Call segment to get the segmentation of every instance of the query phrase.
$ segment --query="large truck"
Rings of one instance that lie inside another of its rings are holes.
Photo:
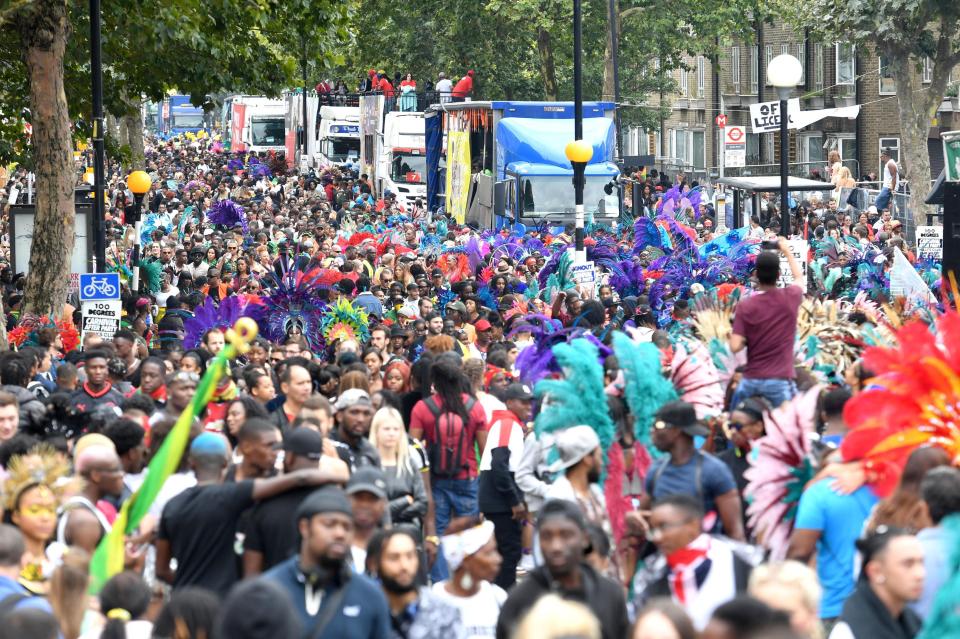
[[[494,101],[433,104],[426,112],[427,182],[427,205],[433,211],[442,206],[461,223],[475,221],[485,228],[497,228],[517,224],[528,226],[563,226],[575,222],[573,170],[565,155],[565,145],[574,139],[574,104],[567,102],[527,102]],[[593,155],[585,170],[584,200],[586,221],[611,223],[619,218],[621,204],[617,184],[619,169],[614,162],[615,147],[614,102],[588,102],[583,104],[583,138],[593,146]],[[446,170],[441,170],[445,158]]]
[[[196,133],[206,128],[205,114],[204,109],[193,105],[188,95],[172,95],[165,98],[161,104],[154,110],[156,121],[156,130],[161,136],[170,137],[189,132]]]
[[[360,131],[360,108],[356,106],[331,106],[325,105],[319,107],[319,122],[317,130],[317,142],[316,149],[312,154],[315,166],[320,166],[353,162],[359,159],[361,150]]]
[[[238,96],[229,96],[225,101],[223,116],[224,143],[234,152],[271,152],[284,153],[286,149],[286,127],[287,105],[283,99],[274,99],[261,96]]]
[[[385,111],[385,101],[382,95],[361,96],[360,105],[360,145],[361,171],[369,175],[374,185],[377,195],[381,197],[388,192],[396,194],[398,201],[409,209],[417,203],[422,207],[426,201],[426,152],[424,114],[420,112],[396,111]]]
[[[317,149],[318,97],[314,91],[308,91],[306,98],[306,118],[304,122],[304,95],[302,90],[287,92],[284,96],[286,107],[286,134],[285,141],[287,167],[298,167],[302,172],[316,165],[314,158]],[[306,138],[306,149],[304,149],[304,138]]]

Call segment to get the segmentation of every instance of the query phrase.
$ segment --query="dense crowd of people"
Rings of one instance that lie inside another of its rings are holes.
[[[0,637],[239,639],[250,637],[301,638],[874,639],[948,636],[955,624],[960,477],[954,407],[960,399],[956,290],[942,283],[937,261],[918,257],[887,211],[864,211],[856,222],[835,197],[814,208],[798,203],[794,237],[779,237],[775,211],[732,230],[695,183],[639,170],[644,215],[614,228],[592,225],[585,245],[593,279],[573,277],[571,228],[483,229],[376,195],[367,177],[333,165],[297,174],[279,158],[224,153],[215,139],[191,136],[149,143],[146,170],[153,182],[135,232],[138,209],[119,169],[109,171],[108,261],[124,282],[122,328],[112,335],[78,331],[80,306],[72,294],[61,319],[23,313],[22,275],[0,269],[9,351],[0,355],[0,443],[5,523],[0,526]],[[91,595],[90,561],[155,472],[179,420],[190,428],[185,453],[124,542],[123,568]],[[259,335],[221,371],[239,318],[255,320]],[[917,282],[905,291],[890,285],[908,276]]]

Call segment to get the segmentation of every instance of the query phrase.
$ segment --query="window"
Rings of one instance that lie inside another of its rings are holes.
[[[692,150],[690,163],[693,165],[694,169],[701,170],[706,169],[705,148],[705,135],[704,131],[691,131],[691,138]]]
[[[924,57],[922,68],[922,82],[926,84],[930,83],[932,80],[932,75],[933,69],[932,60],[928,57]]]
[[[851,44],[841,43],[837,43],[835,47],[836,51],[836,84],[841,87],[849,87],[851,90],[854,86],[856,77],[855,50],[855,46]]]
[[[734,93],[739,95],[740,91],[740,50],[739,46],[733,46],[731,49],[731,65],[732,81],[734,88]]]
[[[884,56],[878,56],[879,80],[879,95],[894,95],[896,92],[895,82],[887,60]]]
[[[838,138],[836,147],[840,154],[842,161],[851,160],[855,160],[857,155],[857,151],[856,138],[852,137],[842,137]]]
[[[821,133],[800,135],[800,162],[810,164],[806,168],[807,172],[816,166],[823,163],[825,158],[823,148],[823,138]]]
[[[688,77],[689,73],[686,68],[681,67],[679,70],[680,76],[680,94],[683,96],[689,96],[689,90]]]
[[[750,91],[752,95],[758,95],[758,79],[759,75],[758,60],[758,47],[753,46],[749,48],[748,60],[750,77]]]
[[[773,46],[769,44],[765,46],[765,59],[763,69],[764,67],[765,85],[767,86],[771,86],[770,80],[767,71],[769,68],[770,63],[773,57]]]
[[[746,157],[746,165],[760,165],[760,151],[761,135],[747,132]]]
[[[701,55],[697,57],[696,67],[697,81],[696,96],[701,99],[704,96],[705,86],[705,57]]]
[[[823,45],[819,43],[815,45],[814,58],[814,90],[823,90],[824,86],[824,62]]]
[[[780,50],[780,55],[784,55],[789,54],[790,50],[789,44],[782,44]]]
[[[890,156],[899,166],[900,158],[900,142],[899,138],[891,138],[881,137],[879,139],[878,150],[878,159],[880,154],[885,148],[890,152]],[[884,163],[878,160],[878,176],[882,181],[884,178]]]
[[[805,86],[807,82],[806,74],[807,68],[806,52],[805,43],[800,43],[796,45],[796,56],[803,68],[800,81],[800,84]]]

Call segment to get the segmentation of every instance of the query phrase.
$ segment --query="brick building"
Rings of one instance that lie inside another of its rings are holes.
[[[757,31],[754,44],[737,43],[723,48],[717,64],[705,56],[687,57],[688,70],[673,71],[678,91],[668,98],[672,112],[657,132],[629,131],[625,147],[632,153],[654,153],[665,168],[681,168],[694,175],[714,174],[719,165],[720,131],[714,119],[721,112],[727,115],[727,125],[747,126],[747,165],[775,165],[779,160],[779,134],[751,134],[749,124],[749,105],[777,99],[776,92],[765,77],[767,64],[774,56],[789,52],[804,64],[804,76],[792,97],[800,97],[802,111],[862,104],[858,119],[826,118],[799,131],[790,130],[791,173],[807,176],[812,168],[823,168],[830,150],[836,149],[856,178],[880,172],[879,152],[882,147],[891,147],[893,158],[899,160],[900,139],[896,95],[892,78],[884,70],[883,61],[871,50],[844,43],[820,43],[811,41],[804,33],[782,25],[767,25]],[[929,146],[934,177],[943,166],[940,132],[960,128],[960,109],[955,98],[945,99],[931,123]],[[756,167],[746,170],[756,174],[777,169]],[[929,82],[930,65],[919,71]],[[953,79],[960,80],[960,68],[954,70]]]

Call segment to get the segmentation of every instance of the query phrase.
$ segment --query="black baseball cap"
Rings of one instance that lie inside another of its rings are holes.
[[[675,400],[665,404],[656,412],[654,428],[660,430],[667,428],[678,428],[688,435],[693,436],[708,436],[710,432],[698,419],[693,405],[683,401]]]
[[[503,395],[503,401],[514,400],[530,400],[534,397],[528,385],[518,383],[512,383],[505,388]]]
[[[382,470],[374,466],[364,466],[356,470],[351,476],[346,486],[346,495],[352,495],[361,492],[368,492],[374,495],[380,499],[387,499],[387,488],[385,475]]]
[[[308,428],[295,428],[287,433],[283,438],[282,448],[285,452],[289,452],[299,456],[303,456],[314,460],[318,460],[322,457],[323,445],[323,438],[318,431]]]

